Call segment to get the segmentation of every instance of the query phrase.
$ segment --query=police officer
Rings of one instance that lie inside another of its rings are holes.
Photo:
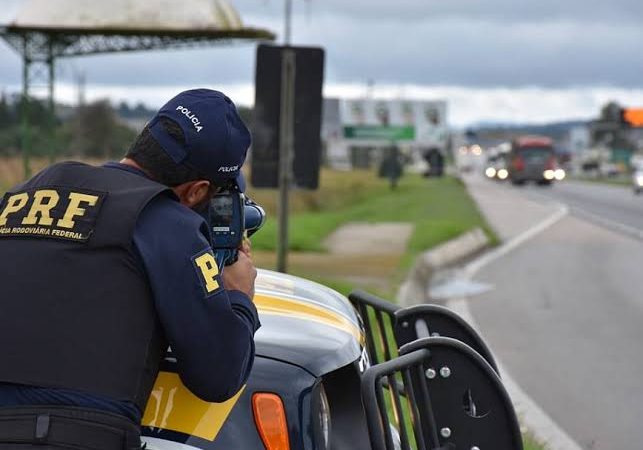
[[[0,449],[63,448],[112,450],[140,448],[140,420],[166,350],[170,346],[184,384],[203,400],[221,402],[233,396],[246,381],[254,360],[254,334],[260,325],[252,300],[256,273],[246,246],[240,252],[238,261],[219,273],[209,241],[209,231],[201,213],[218,189],[244,189],[240,170],[250,143],[250,135],[231,100],[220,92],[197,88],[179,94],[164,105],[138,137],[122,161],[95,167],[71,161],[50,166],[23,184],[8,191],[0,205]]]

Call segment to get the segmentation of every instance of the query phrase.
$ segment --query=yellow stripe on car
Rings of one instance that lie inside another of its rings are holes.
[[[346,317],[322,307],[307,302],[256,293],[254,297],[254,303],[261,314],[269,314],[297,318],[327,325],[343,331],[353,336],[359,342],[363,345],[364,338],[358,327]]]
[[[176,373],[160,372],[158,376],[147,405],[142,422],[143,426],[166,429],[175,431],[213,441],[245,388],[245,386],[232,398],[222,403],[209,403],[198,398],[185,387]]]

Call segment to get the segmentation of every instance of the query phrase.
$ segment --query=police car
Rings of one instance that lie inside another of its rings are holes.
[[[424,305],[403,309],[363,292],[355,292],[347,298],[331,289],[304,279],[260,269],[254,298],[263,325],[256,335],[256,359],[247,384],[231,399],[223,403],[209,403],[196,398],[180,381],[171,354],[165,360],[144,414],[143,435],[148,450],[239,449],[297,450],[320,449],[467,449],[522,450],[521,438],[514,410],[502,384],[490,352],[476,333],[463,321],[446,308]]]

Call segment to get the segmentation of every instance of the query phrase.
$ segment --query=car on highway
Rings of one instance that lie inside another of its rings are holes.
[[[478,144],[472,144],[470,145],[464,145],[460,147],[455,155],[455,163],[457,170],[461,173],[470,173],[480,168],[482,164],[483,160],[484,149]]]
[[[508,149],[502,144],[498,146],[489,149],[485,166],[485,176],[490,179],[503,181],[507,179],[509,174],[507,167],[507,153]]]
[[[255,337],[256,358],[247,384],[231,399],[222,403],[209,403],[194,396],[182,383],[177,370],[177,362],[169,350],[144,413],[143,433],[147,450],[207,450],[230,449],[305,450],[349,449],[354,450],[464,448],[469,449],[522,450],[521,435],[512,404],[503,386],[490,351],[473,329],[447,308],[431,305],[402,308],[363,292],[353,292],[349,299],[329,288],[305,279],[260,269],[254,298],[262,324]]]
[[[632,184],[633,192],[638,195],[643,191],[643,167],[635,167],[632,172]]]
[[[543,136],[528,135],[515,138],[512,142],[510,151],[508,157],[509,162],[508,166],[509,178],[513,184],[519,185],[529,181],[544,185],[550,184],[555,180],[561,180],[565,178],[565,172],[562,168],[558,167],[555,153],[553,139]]]

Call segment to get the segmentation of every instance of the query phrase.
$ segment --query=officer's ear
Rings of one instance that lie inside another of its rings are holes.
[[[206,180],[194,180],[179,185],[172,188],[182,204],[190,208],[192,208],[202,203],[207,200],[210,194],[210,182]]]

